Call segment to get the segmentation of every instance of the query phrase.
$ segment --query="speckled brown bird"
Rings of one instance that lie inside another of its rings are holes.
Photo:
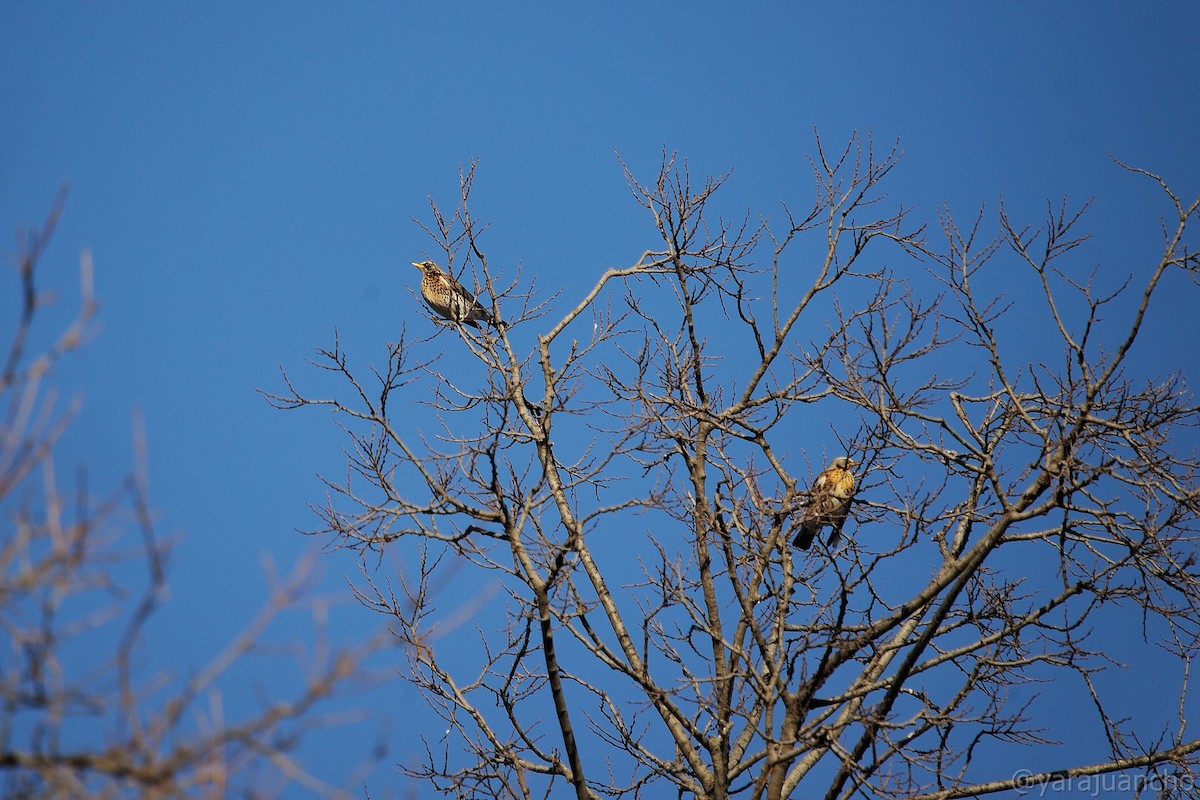
[[[819,474],[813,484],[799,527],[799,531],[793,540],[793,545],[807,551],[824,525],[832,526],[826,544],[831,545],[836,543],[850,510],[856,485],[855,478],[850,468],[858,463],[845,456],[834,459],[828,467]]]
[[[444,318],[456,323],[465,323],[477,328],[480,320],[493,324],[492,314],[478,302],[476,297],[433,261],[426,260],[421,262],[412,262],[412,266],[417,267],[422,273],[420,287],[422,296],[431,309]]]

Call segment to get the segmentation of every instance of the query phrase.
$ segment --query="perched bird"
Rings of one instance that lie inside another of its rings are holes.
[[[855,479],[850,468],[858,463],[844,455],[834,459],[828,467],[819,474],[813,484],[799,527],[799,531],[793,540],[793,545],[806,551],[822,528],[828,524],[832,528],[827,541],[828,546],[835,544],[849,513],[855,489]]]
[[[491,313],[467,290],[455,278],[443,271],[434,261],[427,260],[420,262],[411,262],[413,266],[423,271],[420,286],[422,296],[431,309],[444,318],[456,323],[465,323],[477,328],[479,319],[494,324]]]

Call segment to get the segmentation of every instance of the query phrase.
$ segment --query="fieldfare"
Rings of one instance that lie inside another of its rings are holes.
[[[444,271],[433,261],[428,260],[420,262],[412,262],[412,265],[423,271],[420,286],[422,296],[431,309],[444,318],[456,323],[465,323],[477,328],[479,319],[494,324],[491,313],[467,290],[455,279]]]
[[[799,531],[793,540],[793,545],[807,551],[821,529],[827,525],[832,527],[826,544],[831,546],[836,543],[849,513],[855,489],[855,478],[849,468],[858,464],[845,455],[834,459],[828,467],[820,473],[814,482],[799,527]]]

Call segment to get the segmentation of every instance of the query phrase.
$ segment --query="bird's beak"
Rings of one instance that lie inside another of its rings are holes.
[[[422,263],[420,262],[411,262],[411,265],[418,268],[422,268]]]

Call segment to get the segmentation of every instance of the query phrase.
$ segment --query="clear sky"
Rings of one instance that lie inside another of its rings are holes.
[[[61,458],[89,461],[99,484],[131,466],[131,412],[142,410],[148,435],[152,496],[163,530],[184,535],[172,566],[173,602],[153,634],[186,659],[211,652],[262,599],[260,556],[288,565],[316,543],[293,532],[317,524],[305,504],[324,497],[316,473],[338,473],[340,439],[329,418],[272,411],[253,390],[278,388],[278,366],[300,375],[314,348],[330,345],[335,326],[358,363],[378,362],[403,323],[422,321],[409,291],[429,242],[409,218],[427,219],[427,194],[452,205],[460,166],[479,158],[475,213],[494,222],[488,238],[491,263],[521,267],[547,289],[576,292],[607,266],[631,263],[652,241],[623,183],[615,153],[650,178],[664,147],[684,154],[698,175],[734,170],[721,207],[773,214],[781,200],[802,202],[811,190],[804,160],[816,130],[837,146],[856,128],[903,144],[905,159],[890,183],[891,196],[930,220],[943,202],[965,215],[999,200],[1034,220],[1048,199],[1098,197],[1086,227],[1104,237],[1096,259],[1128,273],[1157,237],[1152,191],[1112,165],[1108,154],[1163,175],[1187,197],[1200,193],[1200,5],[1093,3],[804,3],[40,3],[0,2],[0,227],[40,223],[63,181],[71,184],[65,215],[43,265],[43,284],[61,290],[63,316],[73,309],[78,252],[92,250],[101,314],[92,344],[57,374],[58,387],[85,400]],[[1196,356],[1174,345],[1200,336],[1195,309],[1167,297],[1146,359],[1157,368],[1197,369]],[[338,554],[327,558],[325,587],[338,593],[354,562]],[[367,613],[349,605],[337,611],[349,636],[374,624]],[[7,325],[15,305],[12,274],[0,280],[0,320]],[[418,702],[398,682],[391,702]]]

